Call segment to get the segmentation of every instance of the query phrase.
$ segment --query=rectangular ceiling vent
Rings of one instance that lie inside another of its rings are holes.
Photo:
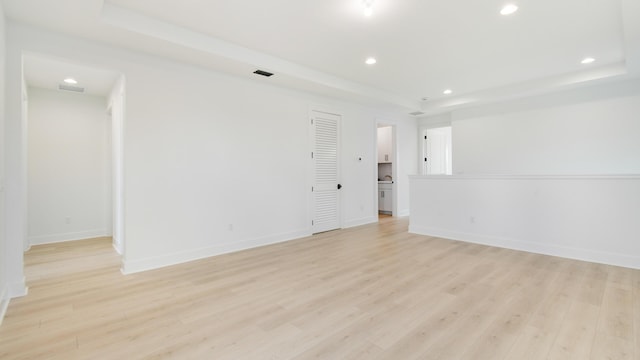
[[[85,88],[81,87],[74,86],[63,84],[59,84],[58,88],[60,89],[58,90],[70,91],[74,92],[83,93],[85,90]]]
[[[265,71],[261,70],[257,70],[253,72],[255,73],[253,74],[263,75],[261,76],[269,77],[275,74]]]
[[[417,116],[422,115],[425,113],[420,111],[416,111],[414,112],[409,113],[410,115]]]

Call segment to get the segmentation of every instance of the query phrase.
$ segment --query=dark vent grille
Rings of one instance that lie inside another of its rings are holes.
[[[261,70],[257,70],[253,72],[255,73],[253,74],[263,75],[261,76],[269,77],[275,74],[265,71]]]
[[[418,111],[414,112],[408,114],[415,116],[423,115],[425,113]]]

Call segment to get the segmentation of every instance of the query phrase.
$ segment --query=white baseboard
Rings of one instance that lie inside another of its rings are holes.
[[[631,256],[624,254],[611,253],[596,251],[588,249],[569,247],[527,241],[516,239],[506,238],[470,233],[459,232],[445,229],[433,228],[421,226],[409,225],[409,232],[411,233],[467,242],[534,253],[585,261],[636,269],[640,269],[640,258],[635,256]]]
[[[24,276],[22,280],[18,282],[10,283],[7,286],[7,294],[10,299],[20,297],[26,296],[28,293],[28,286],[27,288],[25,277],[24,279]]]
[[[2,288],[2,291],[0,291],[0,326],[4,318],[9,305],[11,299],[19,297],[26,296],[28,292],[28,288],[26,284],[24,277],[21,282],[13,283],[8,284]]]
[[[114,241],[112,244],[112,246],[116,252],[120,255],[123,255],[123,249],[122,251],[121,246],[120,244],[116,244]]]
[[[9,305],[10,299],[8,295],[8,289],[5,285],[0,293],[0,327],[2,323]]]
[[[130,274],[159,268],[215,256],[267,245],[293,240],[313,235],[307,230],[302,230],[294,232],[241,241],[185,251],[181,252],[142,259],[136,260],[123,260],[123,264],[121,270],[122,274]]]
[[[349,228],[364,225],[378,222],[378,217],[370,216],[372,217],[368,217],[352,220],[347,221],[343,224],[342,228]]]
[[[399,210],[398,213],[398,215],[396,216],[401,217],[406,217],[410,215],[410,210],[408,209],[403,209],[405,210]]]
[[[39,236],[29,237],[28,240],[30,245],[37,245],[70,241],[80,240],[93,238],[100,237],[110,236],[108,231],[105,229],[101,229],[97,230],[92,230],[76,232],[56,234]]]

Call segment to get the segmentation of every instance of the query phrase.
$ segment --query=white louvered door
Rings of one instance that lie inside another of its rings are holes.
[[[312,232],[317,233],[341,228],[340,219],[340,207],[339,160],[340,116],[321,112],[313,111],[311,124],[312,128],[312,151],[313,173],[312,198]]]

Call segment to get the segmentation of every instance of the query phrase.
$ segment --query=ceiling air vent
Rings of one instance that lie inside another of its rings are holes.
[[[410,115],[417,116],[422,115],[425,113],[420,111],[416,111],[414,112],[409,113]]]
[[[261,76],[269,77],[275,74],[265,71],[261,70],[257,70],[253,72],[255,73],[253,74],[263,75]]]
[[[60,89],[58,90],[70,91],[75,92],[82,93],[86,90],[82,87],[74,86],[63,84],[59,84],[58,88]]]

